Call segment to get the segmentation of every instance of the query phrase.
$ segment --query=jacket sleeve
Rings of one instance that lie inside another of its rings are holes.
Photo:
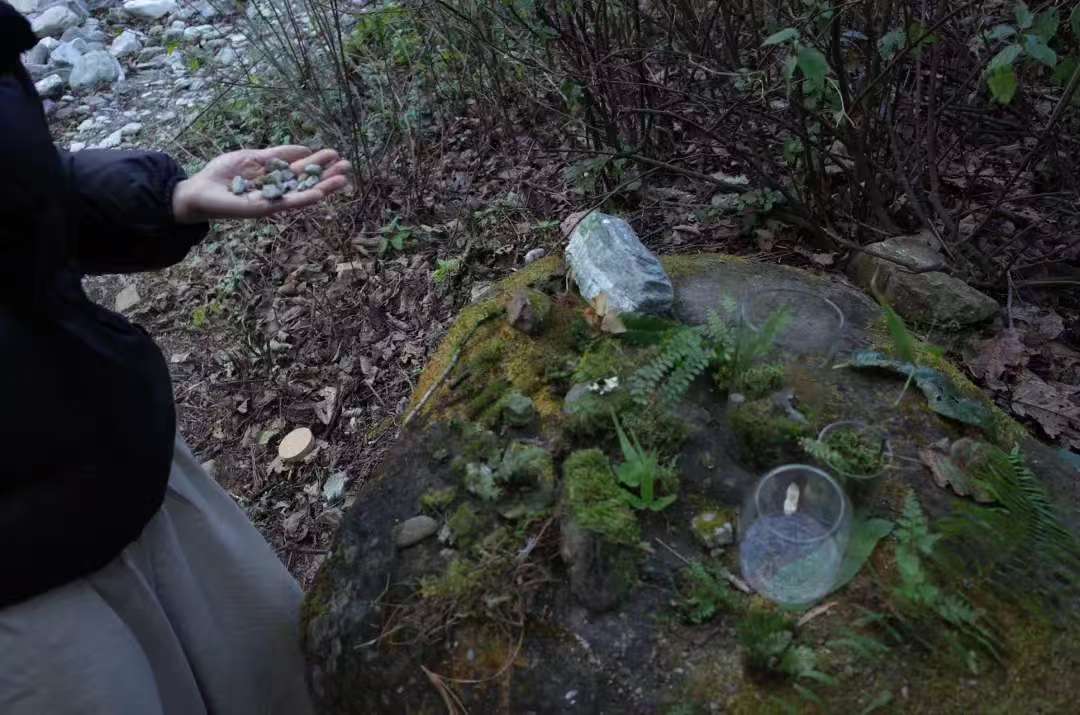
[[[164,268],[182,260],[191,248],[205,236],[208,230],[208,223],[188,225],[176,223],[172,213],[172,195],[177,184],[186,177],[179,165],[168,155],[156,152],[87,150],[73,154],[61,153],[74,200],[72,215],[77,241],[74,251],[82,272],[91,273],[126,273]]]

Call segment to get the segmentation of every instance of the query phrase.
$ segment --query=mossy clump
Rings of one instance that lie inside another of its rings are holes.
[[[770,363],[750,366],[742,375],[736,376],[735,384],[737,389],[743,393],[750,400],[758,399],[779,390],[783,385],[786,370],[783,363]]]
[[[618,415],[624,428],[635,435],[645,449],[654,450],[667,458],[677,455],[688,437],[690,430],[686,422],[668,410],[658,406],[644,407],[635,402],[626,390],[620,389],[607,395],[591,393],[583,396],[572,405],[563,425],[564,431],[574,442],[612,446],[617,445],[617,436],[611,416],[613,412]]]
[[[631,545],[636,544],[640,537],[640,529],[635,515],[626,502],[625,496],[615,480],[610,461],[604,453],[596,448],[573,453],[565,461],[563,466],[564,488],[568,506],[575,521],[581,528],[600,535],[610,542]]]
[[[452,560],[443,574],[439,576],[427,576],[421,579],[419,592],[421,597],[427,599],[439,599],[466,600],[476,594],[478,589],[483,588],[484,580],[480,577],[483,573],[483,567],[466,558],[458,557]]]
[[[704,549],[715,549],[734,543],[735,536],[734,531],[735,520],[734,514],[730,509],[720,508],[712,508],[697,512],[691,521],[691,530],[695,538]]]
[[[580,359],[572,379],[577,383],[590,383],[622,375],[628,358],[622,346],[613,339],[607,338],[594,342],[585,352]]]
[[[483,520],[474,507],[468,503],[462,503],[448,520],[447,525],[454,539],[454,543],[460,547],[464,547],[474,542]]]
[[[506,307],[508,320],[511,325],[525,333],[533,336],[541,334],[546,329],[552,308],[552,301],[547,295],[540,291],[529,288],[522,288],[513,294],[508,301]]]
[[[499,467],[500,478],[509,485],[539,487],[553,489],[555,482],[555,466],[550,454],[541,447],[520,442],[513,442],[507,447]]]
[[[453,430],[457,444],[458,455],[451,464],[453,469],[460,477],[464,472],[465,466],[471,462],[489,462],[499,457],[500,449],[498,437],[491,431],[472,423],[455,423]]]
[[[875,477],[886,467],[888,460],[887,445],[882,437],[874,432],[861,429],[853,425],[838,425],[828,431],[824,440],[803,438],[799,442],[808,454],[842,475],[853,477]]]
[[[466,415],[470,418],[486,426],[490,426],[497,421],[501,408],[500,400],[512,389],[510,383],[505,380],[497,380],[487,384],[467,402],[465,409]]]
[[[512,390],[502,397],[500,401],[499,419],[502,425],[519,428],[528,426],[535,418],[536,412],[533,400],[516,390]]]
[[[740,441],[740,455],[745,462],[758,469],[775,467],[788,461],[799,454],[799,439],[810,435],[809,423],[799,421],[780,413],[768,398],[743,403],[730,413],[730,426]]]
[[[457,488],[452,486],[442,489],[433,489],[429,490],[422,495],[419,500],[421,509],[425,512],[430,513],[442,513],[452,504],[457,495]]]

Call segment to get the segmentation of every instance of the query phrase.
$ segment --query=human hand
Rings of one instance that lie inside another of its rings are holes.
[[[327,149],[314,152],[303,146],[288,145],[259,150],[242,150],[224,154],[214,159],[195,175],[178,183],[172,197],[174,218],[179,223],[197,223],[213,219],[246,218],[259,218],[312,205],[345,187],[348,183],[347,174],[352,167],[333,150]],[[240,195],[233,194],[230,188],[233,178],[239,175],[250,180],[266,172],[266,163],[275,158],[289,162],[293,171],[299,175],[305,166],[314,163],[324,167],[320,183],[308,190],[291,192],[276,200],[265,199],[257,192]]]

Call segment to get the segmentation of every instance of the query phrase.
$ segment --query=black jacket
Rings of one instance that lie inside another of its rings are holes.
[[[161,505],[172,457],[175,423],[170,378],[163,358],[147,334],[118,315],[91,303],[81,288],[82,275],[97,272],[125,272],[161,268],[181,260],[207,230],[207,225],[180,226],[171,217],[172,190],[184,176],[174,161],[160,153],[87,151],[67,156],[53,146],[38,96],[17,57],[35,41],[26,21],[0,0],[0,609],[102,568],[134,540]]]

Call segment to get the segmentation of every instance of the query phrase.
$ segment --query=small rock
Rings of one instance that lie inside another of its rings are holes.
[[[242,195],[248,192],[249,189],[247,180],[242,176],[237,175],[233,179],[230,187],[233,194],[238,195]]]
[[[320,180],[319,177],[309,176],[297,184],[296,190],[301,191],[309,190],[317,186]]]
[[[167,43],[175,43],[180,42],[183,38],[184,28],[167,28],[162,35],[162,39]]]
[[[115,311],[121,313],[125,313],[137,305],[142,300],[135,285],[129,285],[120,291],[115,298]]]
[[[705,511],[694,516],[691,523],[691,531],[703,547],[710,550],[733,544],[735,540],[734,529],[731,519],[717,511]]]
[[[283,188],[275,184],[268,184],[263,187],[261,193],[262,197],[269,200],[276,200],[281,198],[285,193]]]
[[[395,529],[395,542],[398,548],[404,549],[414,545],[436,533],[439,527],[438,522],[430,516],[420,515],[405,521]]]
[[[45,0],[10,0],[10,4],[14,7],[15,10],[24,15],[29,15],[38,12]]]
[[[533,289],[523,288],[516,291],[506,305],[508,323],[517,329],[530,335],[537,335],[543,331],[551,309],[551,299],[543,293]]]
[[[69,147],[69,152],[74,153],[81,151],[86,148],[86,143],[82,142],[73,142]]]
[[[122,70],[117,60],[106,51],[97,50],[86,53],[79,58],[72,69],[69,79],[69,84],[73,90],[83,90],[90,89],[103,84],[109,84],[118,80],[122,74]]]
[[[121,130],[118,129],[107,136],[107,137],[97,144],[97,148],[102,149],[110,149],[118,147],[123,143],[123,136]]]
[[[343,497],[347,476],[346,472],[337,472],[328,477],[323,486],[323,497],[329,503],[333,504]]]
[[[169,14],[174,13],[178,10],[178,6],[175,0],[126,0],[123,4],[124,11],[136,18],[147,21],[157,20]]]
[[[528,396],[516,391],[512,391],[502,398],[502,417],[504,424],[513,427],[524,427],[530,424],[535,416],[535,407],[533,401]]]
[[[215,59],[218,64],[226,67],[234,65],[238,58],[235,50],[229,47],[225,47],[216,55]]]
[[[470,303],[479,303],[494,297],[495,291],[495,287],[493,283],[489,282],[477,282],[472,287],[470,293]]]
[[[79,24],[80,17],[65,5],[56,5],[46,9],[43,13],[34,19],[31,24],[32,29],[38,37],[53,36],[61,35],[66,30]]]
[[[277,157],[272,157],[266,163],[266,167],[268,171],[277,171],[286,170],[290,167],[289,163]]]
[[[311,452],[315,445],[315,439],[312,431],[307,427],[295,429],[285,436],[279,444],[278,454],[283,464],[290,464],[300,461]]]
[[[45,44],[45,40],[42,40],[23,56],[23,62],[26,63],[44,65],[49,62],[50,52],[49,46]],[[48,40],[53,38],[44,38]]]
[[[528,265],[542,258],[547,254],[544,248],[536,248],[529,251],[524,258],[524,264]]]
[[[35,88],[40,96],[44,98],[57,99],[63,95],[65,84],[63,78],[56,74],[47,77],[35,83]]]
[[[216,478],[217,474],[216,461],[212,459],[204,462],[200,465],[204,472],[205,472],[212,478]]]
[[[120,132],[123,137],[129,137],[137,135],[142,130],[143,126],[141,123],[135,122],[131,122],[121,127]]]
[[[60,43],[50,54],[50,61],[55,65],[61,67],[73,67],[87,50],[87,43],[82,39],[73,41]]]
[[[314,163],[309,164],[305,165],[303,171],[310,176],[315,177],[321,177],[323,172],[323,168],[320,164]]]
[[[116,58],[120,58],[132,55],[138,53],[142,50],[142,44],[137,34],[129,30],[125,30],[114,39],[110,46],[109,52]]]
[[[582,295],[590,302],[602,294],[606,294],[608,306],[617,314],[632,312],[656,314],[670,313],[674,296],[673,286],[657,257],[643,245],[631,227],[623,220],[616,217],[594,212],[579,222],[575,216],[569,217],[563,224],[567,227],[576,223],[566,250],[567,259]]]

